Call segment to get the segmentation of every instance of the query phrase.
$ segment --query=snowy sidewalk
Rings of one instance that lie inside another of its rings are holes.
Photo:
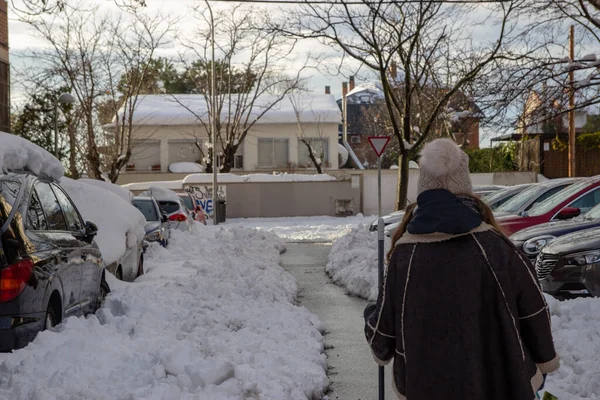
[[[364,336],[363,310],[367,302],[359,298],[347,296],[342,289],[332,283],[323,271],[331,246],[322,244],[287,244],[287,251],[282,257],[282,266],[295,276],[300,290],[299,299],[302,305],[322,320],[326,330],[325,341],[328,357],[329,375],[331,382],[328,398],[338,400],[368,400],[377,398],[378,382],[378,370]],[[386,367],[386,399],[392,400],[397,397],[392,393],[390,368]]]
[[[109,279],[112,290],[104,306],[94,315],[83,318],[69,318],[52,331],[43,332],[27,347],[9,354],[0,354],[0,399],[13,400],[142,400],[305,400],[319,398],[328,385],[321,322],[305,308],[294,305],[297,288],[294,278],[279,265],[282,242],[272,234],[255,230],[205,227],[192,234],[174,231],[169,249],[153,246],[146,255],[146,274],[131,284]]]

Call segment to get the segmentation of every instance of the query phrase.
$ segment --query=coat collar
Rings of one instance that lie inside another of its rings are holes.
[[[456,234],[450,234],[441,232],[437,232],[426,234],[414,234],[407,232],[396,242],[396,245],[401,244],[407,244],[430,243],[441,242],[453,239],[459,237],[482,232],[490,231],[494,229],[492,226],[484,222],[483,221],[480,225],[471,230],[467,232]]]

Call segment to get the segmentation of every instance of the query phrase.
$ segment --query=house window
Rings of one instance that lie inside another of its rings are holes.
[[[230,167],[233,169],[243,169],[243,144],[240,144],[234,156],[233,165]],[[219,151],[219,155],[217,159],[217,164],[219,168],[223,163],[224,156]]]
[[[313,148],[316,158],[321,159],[321,164],[324,165],[329,162],[329,153],[328,138],[302,138]],[[304,142],[300,139],[298,139],[298,166],[302,168],[309,168],[315,166],[310,158],[309,150]]]
[[[287,167],[289,161],[288,152],[288,139],[260,138],[262,139],[258,139],[258,167]]]

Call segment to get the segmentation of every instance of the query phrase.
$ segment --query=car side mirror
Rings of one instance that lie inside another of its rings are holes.
[[[571,207],[565,207],[558,213],[557,218],[557,219],[562,220],[570,219],[578,216],[581,214],[581,210],[579,208]]]
[[[168,218],[166,214],[162,214],[162,218],[161,219],[162,223],[166,223],[168,222]]]
[[[98,232],[98,228],[96,224],[92,221],[86,221],[85,224],[85,234],[83,240],[88,243],[91,243]]]

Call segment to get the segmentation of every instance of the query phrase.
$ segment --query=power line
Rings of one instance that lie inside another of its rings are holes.
[[[370,0],[361,1],[353,0],[348,1],[338,0],[210,0],[211,2],[234,3],[251,3],[274,4],[289,4],[332,5],[367,5],[390,4],[415,3],[421,3],[425,0],[384,0],[380,1]],[[501,3],[506,3],[514,0],[427,0],[428,3],[443,4],[478,4]]]

